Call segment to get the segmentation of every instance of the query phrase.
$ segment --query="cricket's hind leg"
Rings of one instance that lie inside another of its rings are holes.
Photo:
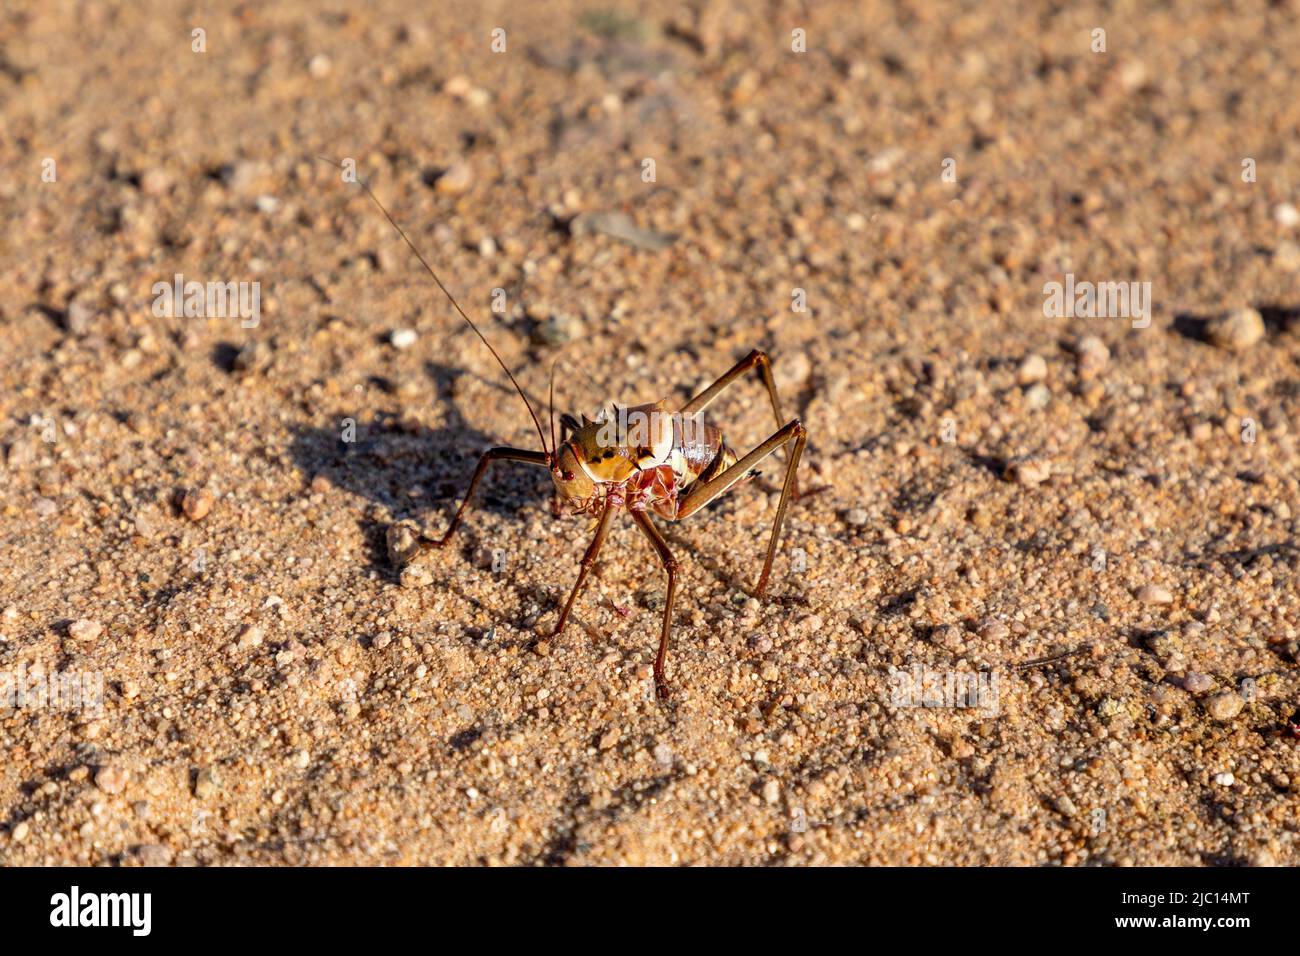
[[[477,465],[464,498],[444,535],[439,539],[425,538],[421,543],[421,550],[443,547],[448,543],[457,529],[479,483],[489,464],[494,461],[503,460],[517,461],[544,466],[548,466],[549,458],[546,453],[506,447],[494,447],[485,452],[481,457]]]
[[[724,391],[751,369],[757,369],[770,399],[776,425],[778,430],[786,423],[772,371],[770,358],[765,352],[756,349],[752,351],[716,381],[690,400],[681,410],[682,415],[689,415],[703,411],[709,405]],[[792,491],[793,497],[798,501],[799,495],[796,483]]]
[[[563,609],[557,624],[551,636],[553,638],[559,637],[566,625],[570,614],[587,576],[598,555],[607,535],[615,507],[607,500],[598,522],[594,536],[581,560],[578,577]]]
[[[631,516],[648,538],[655,549],[667,574],[667,587],[659,647],[653,669],[657,695],[661,699],[667,699],[670,694],[664,671],[670,633],[675,596],[677,563],[672,555],[662,534],[645,512],[633,511]]]
[[[787,508],[794,491],[796,470],[807,440],[807,430],[797,418],[788,423],[725,471],[690,488],[682,500],[677,516],[678,520],[684,519],[719,497],[738,483],[759,463],[781,447],[793,442],[788,458],[784,482],[763,568],[755,588],[755,597],[762,597],[767,585]]]

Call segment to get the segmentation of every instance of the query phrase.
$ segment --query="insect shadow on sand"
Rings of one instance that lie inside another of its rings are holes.
[[[293,459],[308,481],[322,475],[331,485],[373,503],[357,519],[369,545],[369,559],[373,568],[391,579],[396,573],[386,554],[385,536],[388,523],[410,519],[432,536],[444,530],[467,487],[479,455],[489,447],[506,443],[502,436],[488,435],[467,422],[451,394],[453,381],[465,372],[429,361],[424,369],[435,384],[439,402],[445,410],[444,421],[438,428],[412,427],[400,413],[377,413],[369,423],[356,422],[351,442],[344,439],[346,413],[340,411],[338,420],[324,427],[304,426],[296,429],[290,446]],[[522,509],[545,499],[544,475],[539,469],[499,468],[485,477],[475,497],[475,510],[514,515]],[[457,546],[472,551],[477,538],[471,523]],[[381,390],[392,389],[387,381],[375,378],[370,383]],[[409,492],[418,487],[424,493],[413,497]]]

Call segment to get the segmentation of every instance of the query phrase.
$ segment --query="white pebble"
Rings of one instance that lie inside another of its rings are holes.
[[[1029,354],[1022,361],[1017,371],[1017,383],[1022,386],[1028,386],[1042,381],[1046,378],[1048,371],[1046,361],[1040,354]]]
[[[88,619],[81,619],[72,623],[69,627],[69,635],[72,639],[80,641],[85,640],[93,640],[101,635],[103,628],[99,622]]]
[[[1142,603],[1152,605],[1160,605],[1171,604],[1174,599],[1170,591],[1161,586],[1147,584],[1138,589],[1135,595],[1137,600]]]
[[[1212,689],[1215,685],[1214,679],[1203,673],[1193,671],[1186,674],[1183,681],[1183,687],[1188,693],[1197,694],[1206,692]]]
[[[1242,308],[1211,319],[1206,327],[1207,338],[1213,344],[1229,351],[1238,352],[1244,351],[1257,343],[1265,337],[1266,329],[1261,313],[1252,308]]]
[[[1205,704],[1206,712],[1216,721],[1225,722],[1237,716],[1244,709],[1244,702],[1240,696],[1232,692],[1223,692],[1209,699]]]
[[[1040,484],[1049,480],[1052,472],[1051,462],[1037,458],[1027,458],[1011,462],[1007,467],[1005,476],[1016,483],[1025,486],[1030,486]]]

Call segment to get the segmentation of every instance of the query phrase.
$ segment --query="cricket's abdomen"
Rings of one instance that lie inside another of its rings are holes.
[[[697,423],[687,419],[683,422],[680,415],[674,418],[674,471],[678,474],[681,487],[686,487],[698,480],[707,480],[734,464],[737,459],[735,453],[727,444],[720,430],[710,425]]]
[[[738,458],[726,441],[720,430],[695,418],[685,417],[679,414],[674,416],[674,431],[672,448],[667,460],[660,470],[671,474],[671,488],[664,488],[665,493],[648,503],[656,513],[670,520],[676,520],[684,494],[696,482],[707,481],[734,465]],[[662,478],[653,482],[656,491],[667,484]]]

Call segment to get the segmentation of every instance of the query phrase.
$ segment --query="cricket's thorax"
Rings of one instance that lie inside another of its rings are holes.
[[[694,482],[712,477],[736,462],[736,456],[718,429],[703,422],[701,417],[667,411],[662,401],[655,404],[607,407],[596,421],[585,419],[566,441],[587,477],[594,483],[595,491],[587,500],[574,502],[580,511],[600,512],[605,500],[633,511],[649,510],[671,521],[677,516],[681,494]]]

